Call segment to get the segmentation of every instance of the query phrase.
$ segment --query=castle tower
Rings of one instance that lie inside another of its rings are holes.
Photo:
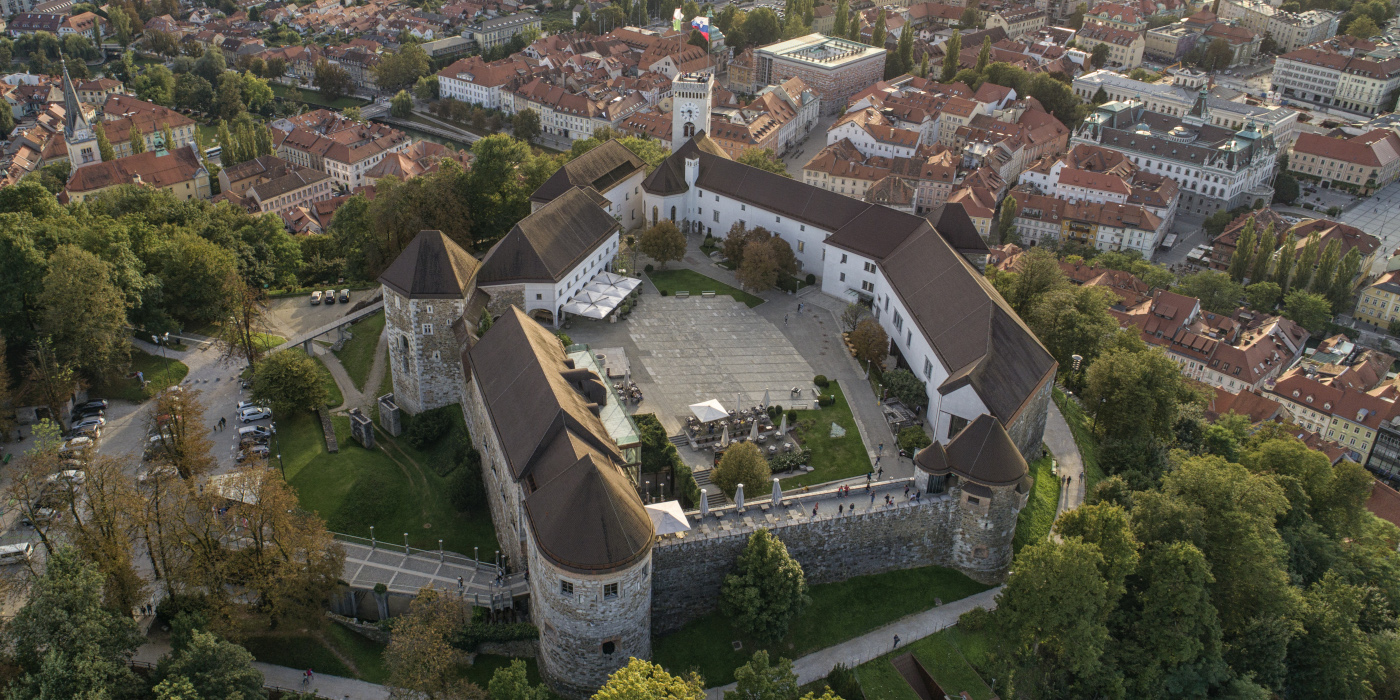
[[[998,420],[984,413],[965,427],[946,445],[935,443],[915,454],[915,486],[928,495],[949,493],[956,501],[951,523],[953,546],[951,565],[975,579],[988,583],[1000,582],[1009,570],[1013,553],[1012,543],[1018,515],[1026,503],[1032,483],[1027,464],[1013,441]]]
[[[66,60],[62,60],[62,78],[64,94],[64,106],[66,119],[64,137],[70,162],[70,172],[80,167],[101,162],[101,156],[95,132],[82,112],[82,105],[77,96],[75,87],[66,68]]]
[[[395,398],[397,405],[412,414],[461,401],[463,381],[460,343],[452,326],[460,319],[466,328],[473,329],[485,304],[485,293],[477,291],[475,275],[481,263],[440,231],[421,231],[381,276]]]
[[[671,142],[673,153],[678,150],[697,133],[702,132],[708,133],[710,126],[710,113],[714,82],[713,75],[683,74],[677,76],[673,82],[673,100],[672,115],[673,125]]]

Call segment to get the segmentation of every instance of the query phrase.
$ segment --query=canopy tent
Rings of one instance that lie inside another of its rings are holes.
[[[723,419],[728,417],[728,411],[716,400],[712,399],[705,402],[694,404],[689,407],[693,414],[702,422],[708,423],[717,420]]]
[[[629,292],[641,285],[641,280],[627,277],[604,271],[593,277],[592,283],[597,283],[616,287]]]
[[[661,535],[687,531],[691,529],[690,525],[679,502],[674,500],[661,503],[646,505],[645,508],[653,523],[656,535]]]
[[[613,297],[593,292],[583,290],[578,293],[563,306],[562,310],[567,313],[583,316],[587,318],[600,319],[604,318],[617,308],[622,300],[620,297]]]
[[[590,282],[583,288],[582,292],[586,292],[597,296],[616,299],[620,301],[627,296],[627,292],[617,287],[601,284],[597,282]]]

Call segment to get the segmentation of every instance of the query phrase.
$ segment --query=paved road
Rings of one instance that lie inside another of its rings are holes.
[[[1056,513],[1056,517],[1068,510],[1076,508],[1083,503],[1086,493],[1086,483],[1084,479],[1084,468],[1081,455],[1070,428],[1056,405],[1052,402],[1050,406],[1044,441],[1049,448],[1056,462],[1057,472],[1062,484],[1060,500]]]

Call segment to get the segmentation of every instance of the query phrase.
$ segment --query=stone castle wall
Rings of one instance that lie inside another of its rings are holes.
[[[511,306],[516,306],[522,310],[526,310],[524,291],[526,287],[522,284],[493,286],[488,289],[490,297],[487,307],[487,311],[493,318],[497,318],[504,314]]]
[[[991,496],[975,496],[959,489],[953,492],[960,505],[954,514],[952,565],[974,579],[985,582],[999,581],[1009,569],[1014,552],[1011,545],[1015,531],[1019,512],[1024,507],[1026,496],[1017,493],[1014,485],[990,488]]]
[[[568,571],[554,565],[530,541],[527,545],[530,569],[531,615],[540,632],[538,657],[541,676],[556,693],[568,698],[587,698],[606,682],[609,675],[626,665],[630,657],[651,658],[652,560],[650,552],[629,566],[608,574],[588,575]]]
[[[450,325],[463,313],[464,301],[455,299],[407,299],[385,287],[384,292],[386,318],[396,402],[405,411],[414,414],[460,401],[463,374],[460,359],[460,348]]]
[[[1029,400],[1028,404],[1011,424],[1004,427],[1028,463],[1041,456],[1041,448],[1052,396],[1053,384],[1052,378],[1047,377],[1044,382]]]
[[[524,560],[521,555],[520,527],[519,488],[512,476],[502,447],[493,427],[477,382],[469,380],[462,394],[461,404],[466,424],[474,446],[480,453],[487,502],[502,553],[516,564],[512,567],[519,571],[518,563]]]
[[[758,508],[751,508],[737,522],[731,510],[717,527],[713,518],[706,519],[707,533],[694,528],[683,538],[664,536],[653,550],[653,634],[669,632],[716,608],[722,579],[730,573],[750,534],[763,525],[775,533],[802,565],[809,584],[836,582],[857,576],[931,565],[951,566],[984,583],[998,583],[1004,578],[1010,560],[1011,536],[998,527],[968,539],[956,530],[977,525],[977,519],[968,520],[960,503],[960,491],[925,498],[919,504],[904,503],[870,513],[839,516],[832,512],[793,521],[767,522]],[[958,550],[987,546],[987,553],[967,568],[959,566]],[[1000,502],[992,504],[996,523],[1009,517],[1013,530],[1016,513]],[[752,525],[742,518],[751,517]]]

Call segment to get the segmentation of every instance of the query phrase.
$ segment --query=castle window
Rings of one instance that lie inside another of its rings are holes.
[[[957,435],[968,423],[968,419],[954,415],[950,415],[949,426],[949,431],[947,437],[950,439]]]
[[[611,640],[604,642],[601,646],[602,652],[606,655],[610,655],[616,652],[616,642]]]
[[[574,590],[572,582],[567,581],[560,581],[560,590],[561,594],[566,595],[573,595]]]
[[[440,356],[440,351],[435,350],[432,355],[433,362],[434,361],[440,361],[441,357]]]
[[[429,323],[427,324],[422,324],[422,335],[433,335],[433,325]]]
[[[618,597],[618,583],[610,583],[604,585],[604,598],[606,599]]]
[[[428,314],[432,314],[433,313],[433,309],[432,305],[425,305],[424,309],[424,313]]]
[[[542,293],[537,293],[536,295],[536,299],[538,300],[542,300]]]
[[[981,502],[979,498],[974,496],[968,495],[970,496],[966,496],[966,502],[971,505],[980,505]]]

